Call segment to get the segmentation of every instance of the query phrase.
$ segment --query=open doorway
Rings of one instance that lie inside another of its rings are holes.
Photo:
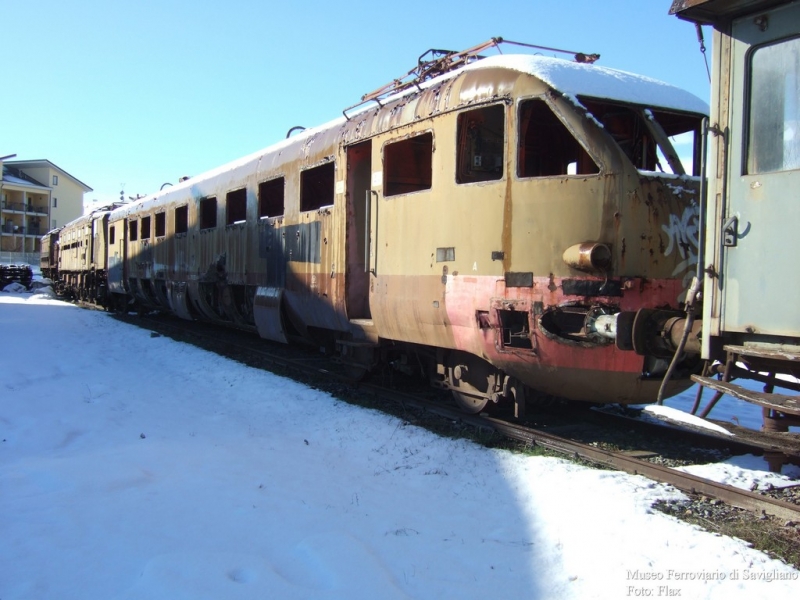
[[[349,319],[371,319],[369,304],[369,276],[365,263],[365,255],[367,228],[367,213],[366,204],[371,185],[371,166],[372,142],[370,140],[347,147],[347,227],[345,287],[346,291],[346,308]]]

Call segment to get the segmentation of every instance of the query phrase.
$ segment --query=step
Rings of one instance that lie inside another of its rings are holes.
[[[744,356],[753,357],[776,360],[795,361],[800,362],[800,350],[795,346],[789,348],[778,346],[745,346],[725,345],[724,350],[735,354],[739,356]]]
[[[735,384],[728,382],[720,381],[714,378],[692,375],[691,379],[702,386],[710,388],[736,398],[784,413],[795,415],[800,415],[800,396],[793,396],[781,394],[759,392],[747,389]]]

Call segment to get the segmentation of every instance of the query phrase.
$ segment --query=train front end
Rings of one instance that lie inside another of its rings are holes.
[[[457,345],[468,353],[449,356],[439,373],[465,408],[482,409],[487,397],[517,396],[525,390],[576,400],[629,404],[655,401],[684,325],[686,295],[696,269],[700,196],[700,132],[706,104],[688,93],[653,80],[599,67],[536,57],[521,57],[514,68],[530,76],[516,79],[507,116],[506,142],[509,156],[499,237],[486,236],[502,276],[481,278],[449,276],[447,295]],[[676,393],[690,385],[689,375],[698,365],[689,359],[679,363],[667,393]],[[505,375],[492,379],[492,371],[469,356],[479,356]],[[471,328],[463,319],[474,314]]]

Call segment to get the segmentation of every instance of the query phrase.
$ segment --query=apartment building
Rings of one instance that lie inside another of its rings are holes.
[[[0,262],[38,264],[40,248],[40,237],[49,230],[65,224],[83,214],[83,201],[85,193],[92,191],[90,187],[48,160],[11,160],[15,155],[0,157],[2,176],[0,183]]]

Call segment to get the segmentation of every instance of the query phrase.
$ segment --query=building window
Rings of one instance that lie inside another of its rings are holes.
[[[217,201],[216,197],[209,197],[200,200],[200,229],[202,230],[215,228],[217,224]]]
[[[427,133],[385,145],[384,151],[384,196],[389,196],[426,190],[432,188],[432,170],[433,138],[432,133]]]
[[[58,175],[53,175],[52,178],[52,184],[53,186],[57,186],[58,184]]]
[[[53,198],[53,208],[57,208],[57,198]]]
[[[175,219],[175,234],[185,234],[188,230],[188,206],[184,205],[176,208],[174,213]]]
[[[232,192],[228,192],[226,196],[226,225],[232,225],[236,223],[246,222],[246,210],[247,200],[246,187]]]
[[[335,165],[332,161],[321,165],[301,172],[300,207],[300,211],[308,211],[315,210],[334,203],[334,187]]]
[[[272,217],[280,216],[284,214],[284,190],[285,184],[283,176],[275,179],[263,182],[259,184],[259,218]]]
[[[166,233],[166,212],[162,212],[155,215],[155,235],[157,238],[161,237],[165,237]]]
[[[502,179],[503,174],[504,152],[504,133],[505,129],[504,108],[501,104],[463,112],[458,117],[458,151],[456,181],[460,183],[469,183]]]

